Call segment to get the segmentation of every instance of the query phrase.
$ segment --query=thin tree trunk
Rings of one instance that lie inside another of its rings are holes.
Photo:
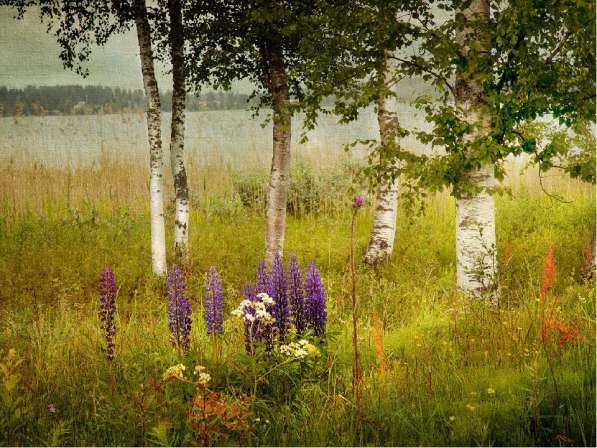
[[[269,65],[268,70],[269,86],[272,99],[273,119],[273,151],[267,205],[265,243],[265,259],[267,264],[271,265],[276,254],[283,252],[286,221],[287,196],[290,179],[290,170],[291,114],[289,107],[289,88],[281,48],[274,44],[271,48],[267,49]]]
[[[458,288],[464,292],[479,298],[486,297],[497,300],[497,278],[495,210],[493,197],[483,189],[476,193],[465,194],[456,199],[456,236],[457,282]],[[483,108],[482,99],[482,86],[472,73],[457,74],[456,83],[456,105],[465,121],[481,125],[469,138],[473,139],[480,137],[487,133],[490,125],[490,117]],[[469,179],[474,187],[482,188],[495,186],[494,169],[493,165],[486,165],[469,173]],[[473,0],[463,12],[465,20],[489,19],[489,0]],[[456,35],[464,57],[468,55],[472,37],[470,28],[466,27]],[[488,43],[483,36],[478,43],[481,49],[488,50]]]
[[[186,171],[184,161],[184,143],[186,96],[184,58],[184,39],[182,23],[182,13],[180,0],[169,0],[168,5],[170,20],[170,41],[173,84],[170,153],[171,168],[174,183],[175,197],[174,249],[176,257],[187,263],[188,257],[189,196]]]
[[[376,210],[370,239],[364,261],[368,264],[376,264],[390,256],[393,250],[396,230],[396,223],[398,203],[399,178],[382,185],[378,186],[376,198]],[[390,111],[391,98],[381,94],[377,102],[377,116],[380,132],[380,140],[383,147],[387,148],[398,144],[397,131],[399,125],[395,111]],[[392,77],[385,57],[382,66],[382,77],[385,88],[389,87]]]
[[[161,124],[160,101],[158,85],[155,76],[153,54],[151,44],[151,34],[146,7],[145,0],[135,0],[135,18],[144,87],[147,100],[147,120],[150,155],[150,205],[151,227],[152,268],[154,273],[161,276],[165,275],[167,267],[166,259],[163,193],[163,165],[161,139]]]

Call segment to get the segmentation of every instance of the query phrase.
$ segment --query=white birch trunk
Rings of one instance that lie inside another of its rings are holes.
[[[271,265],[276,254],[283,252],[286,222],[287,195],[290,182],[290,168],[291,154],[290,150],[291,136],[291,114],[288,109],[289,95],[288,81],[286,76],[282,52],[278,46],[273,46],[264,51],[268,54],[269,64],[269,87],[272,98],[273,120],[273,153],[267,202],[265,244],[265,260],[267,264]]]
[[[456,198],[456,245],[457,267],[457,287],[466,293],[479,297],[487,296],[494,296],[497,285],[496,233],[495,222],[495,210],[493,196],[484,191],[466,197]],[[490,187],[494,185],[493,166],[487,166],[469,175],[474,185]]]
[[[174,185],[175,195],[174,249],[175,255],[184,263],[188,262],[189,199],[187,176],[184,161],[184,152],[186,96],[184,58],[184,40],[182,24],[182,14],[180,0],[169,0],[168,4],[170,19],[170,41],[173,84],[171,133],[170,148],[170,161]]]
[[[496,249],[495,209],[493,197],[484,190],[478,192],[466,194],[456,199],[456,237],[457,283],[458,288],[467,294],[480,298],[497,299],[497,272]],[[464,121],[480,125],[469,138],[474,139],[487,133],[489,127],[490,119],[483,107],[482,98],[482,87],[472,72],[457,74],[456,83],[456,105]],[[493,165],[487,165],[470,173],[469,178],[473,187],[493,187],[495,182]],[[489,0],[472,0],[468,7],[462,11],[466,20],[476,20],[489,17]],[[472,36],[470,28],[465,27],[456,37],[464,56],[468,55]],[[487,50],[488,44],[483,37],[478,47]]]
[[[376,198],[376,208],[373,226],[368,246],[364,260],[366,264],[377,264],[390,256],[393,250],[395,237],[398,202],[399,179],[397,178],[387,184],[378,186]],[[380,132],[380,143],[385,147],[398,144],[397,129],[399,125],[395,111],[390,110],[390,105],[395,103],[388,97],[380,95],[377,104],[377,116]],[[392,78],[386,59],[383,64],[383,76],[385,85],[388,86]]]
[[[161,276],[165,275],[167,269],[166,258],[163,189],[163,164],[161,140],[161,121],[160,102],[158,85],[155,76],[153,54],[151,44],[151,33],[146,8],[145,0],[135,0],[135,19],[141,63],[144,88],[147,99],[147,120],[150,155],[150,208],[151,230],[152,269],[155,274]]]

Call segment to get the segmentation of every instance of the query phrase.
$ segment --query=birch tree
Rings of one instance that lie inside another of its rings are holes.
[[[185,44],[181,0],[168,0],[168,12],[170,20],[169,37],[173,84],[172,95],[172,107],[170,153],[170,161],[174,185],[175,197],[174,251],[176,256],[181,258],[184,262],[188,261],[189,202],[189,193],[184,158],[184,145],[186,97],[186,80],[184,54],[184,42]]]
[[[135,24],[139,48],[142,74],[147,103],[148,140],[150,151],[150,206],[152,271],[159,276],[166,274],[166,259],[163,193],[163,166],[161,140],[161,117],[159,91],[155,76],[151,35],[145,0],[139,0],[116,2],[106,2],[98,0],[85,0],[76,2],[44,0],[13,0],[6,3],[17,8],[19,18],[29,9],[35,8],[33,12],[38,13],[42,22],[48,24],[48,32],[54,35],[61,48],[60,57],[65,67],[73,70],[84,77],[89,74],[85,64],[90,57],[94,47],[104,45],[113,35],[126,32]]]
[[[466,295],[497,298],[497,277],[495,233],[495,212],[492,194],[501,189],[495,182],[502,179],[504,172],[501,161],[510,154],[534,154],[537,150],[537,140],[525,139],[521,131],[539,118],[550,116],[568,128],[583,120],[595,121],[595,2],[560,0],[550,2],[467,0],[437,1],[438,13],[432,23],[422,24],[420,45],[410,53],[399,58],[405,73],[422,76],[436,86],[437,94],[434,98],[420,98],[418,103],[432,125],[432,131],[417,131],[416,135],[424,143],[443,148],[444,153],[436,156],[409,156],[409,163],[397,168],[390,157],[383,168],[399,172],[418,191],[437,191],[449,187],[456,201],[456,257],[457,285]]]
[[[316,2],[280,0],[274,2],[263,0],[244,0],[235,2],[216,1],[205,4],[195,4],[190,8],[189,31],[190,54],[187,66],[189,78],[197,89],[204,85],[228,89],[235,80],[249,79],[255,88],[252,96],[260,99],[258,108],[271,107],[272,136],[272,158],[267,198],[265,234],[265,261],[271,264],[275,255],[283,252],[286,226],[287,197],[290,180],[292,117],[298,110],[315,109],[318,104],[302,102],[305,98],[305,83],[310,75],[305,55],[302,51],[302,43],[315,29],[308,26],[309,21],[316,13]]]
[[[495,186],[494,169],[492,163],[483,163],[471,170],[466,174],[472,188],[456,198],[456,272],[458,289],[477,296],[494,291],[497,287],[497,271],[495,209],[494,200],[489,190]],[[481,80],[474,71],[467,68],[471,66],[467,62],[456,73],[454,100],[457,113],[463,122],[471,125],[473,129],[466,138],[471,141],[488,136],[491,118],[484,104]],[[473,46],[477,55],[485,55],[489,50],[489,34],[483,31],[488,24],[490,11],[489,0],[472,0],[461,12],[463,19],[463,27],[456,30],[456,42],[463,59],[467,60]],[[471,24],[477,24],[476,31]]]
[[[393,178],[379,185],[377,189],[374,221],[364,261],[369,264],[375,264],[389,257],[393,250],[396,231],[396,225],[398,210],[398,198],[399,178]],[[377,98],[377,118],[380,134],[380,144],[384,147],[392,147],[399,144],[398,139],[398,132],[399,124],[396,111],[391,110],[393,98],[381,95]],[[385,84],[384,88],[389,89],[393,83],[393,79],[388,62],[387,49],[381,68],[380,78]]]
[[[166,255],[163,186],[163,161],[161,135],[161,111],[159,90],[155,74],[151,35],[145,0],[134,0],[134,18],[140,54],[141,68],[145,93],[147,98],[147,107],[146,111],[150,154],[150,208],[152,267],[154,273],[161,276],[165,275],[167,270]]]
[[[332,1],[327,2],[323,14],[323,24],[313,40],[314,63],[322,73],[311,88],[323,95],[331,95],[334,99],[333,112],[345,123],[357,119],[360,111],[371,106],[375,107],[380,134],[378,141],[367,142],[371,149],[370,159],[371,167],[367,170],[376,198],[375,216],[370,238],[364,261],[369,264],[376,264],[388,258],[392,253],[395,239],[399,192],[399,179],[397,174],[373,169],[378,163],[390,158],[398,163],[399,153],[407,150],[400,145],[400,137],[407,134],[398,121],[396,94],[396,84],[402,77],[400,65],[393,56],[416,42],[419,32],[418,27],[413,25],[412,18],[416,17],[424,24],[428,19],[430,11],[428,2],[413,0],[388,1],[384,0],[370,0],[344,4]]]

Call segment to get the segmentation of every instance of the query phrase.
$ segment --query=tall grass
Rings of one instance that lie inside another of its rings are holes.
[[[595,196],[592,188],[566,179],[549,180],[548,186],[572,202],[558,202],[541,192],[532,173],[520,178],[512,175],[512,194],[496,198],[501,297],[499,308],[463,299],[454,289],[454,201],[444,193],[431,197],[422,216],[399,215],[395,252],[385,265],[373,270],[357,263],[363,398],[362,422],[355,426],[351,382],[351,352],[349,244],[350,204],[346,193],[355,173],[350,163],[319,167],[306,163],[296,166],[291,195],[285,254],[296,254],[301,262],[316,261],[327,288],[329,336],[321,368],[291,396],[273,394],[274,384],[265,384],[249,405],[250,430],[243,436],[215,439],[218,444],[285,445],[595,445],[595,317],[594,284],[583,280],[584,255],[595,225]],[[263,203],[268,173],[189,164],[194,208],[191,215],[189,288],[195,320],[189,352],[183,359],[169,344],[163,283],[151,277],[146,168],[107,159],[95,166],[73,170],[15,165],[4,166],[0,174],[0,360],[0,435],[3,445],[121,445],[190,444],[198,442],[187,419],[191,398],[188,391],[160,381],[165,368],[182,361],[189,367],[200,361],[211,372],[213,389],[239,403],[251,395],[250,371],[239,321],[226,317],[222,357],[219,362],[201,324],[204,274],[212,264],[222,274],[226,316],[241,301],[242,286],[252,278],[263,249]],[[577,327],[582,337],[564,346],[542,338],[541,279],[548,247],[552,247],[556,275],[549,293],[557,296],[557,319]],[[113,267],[119,288],[115,359],[110,364],[101,350],[102,338],[97,315],[99,274],[105,266]],[[357,261],[366,250],[373,212],[369,207],[358,222],[355,237]]]

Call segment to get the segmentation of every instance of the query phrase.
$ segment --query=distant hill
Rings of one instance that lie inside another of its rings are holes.
[[[24,88],[10,88],[0,86],[0,116],[86,115],[102,113],[108,114],[137,112],[145,110],[145,96],[143,91],[139,89],[135,90],[102,86],[64,85],[60,86],[28,86]],[[204,92],[200,96],[187,95],[187,111],[230,110],[246,109],[253,104],[249,94],[230,92]],[[432,93],[433,89],[420,79],[405,79],[400,81],[395,89],[400,102],[408,102],[418,95]],[[167,91],[162,96],[161,101],[162,111],[171,111],[171,91]],[[333,105],[333,98],[327,98],[323,101],[325,106]]]
[[[55,115],[73,115],[105,113],[124,113],[141,111],[145,109],[145,97],[143,91],[100,86],[89,86],[72,85],[68,86],[29,86],[22,89],[14,89],[0,86],[0,116]],[[231,92],[207,92],[197,97],[190,94],[187,99],[187,107],[189,111],[244,109],[248,107],[249,95]],[[167,91],[161,98],[162,110],[167,111],[171,110],[171,92]]]

